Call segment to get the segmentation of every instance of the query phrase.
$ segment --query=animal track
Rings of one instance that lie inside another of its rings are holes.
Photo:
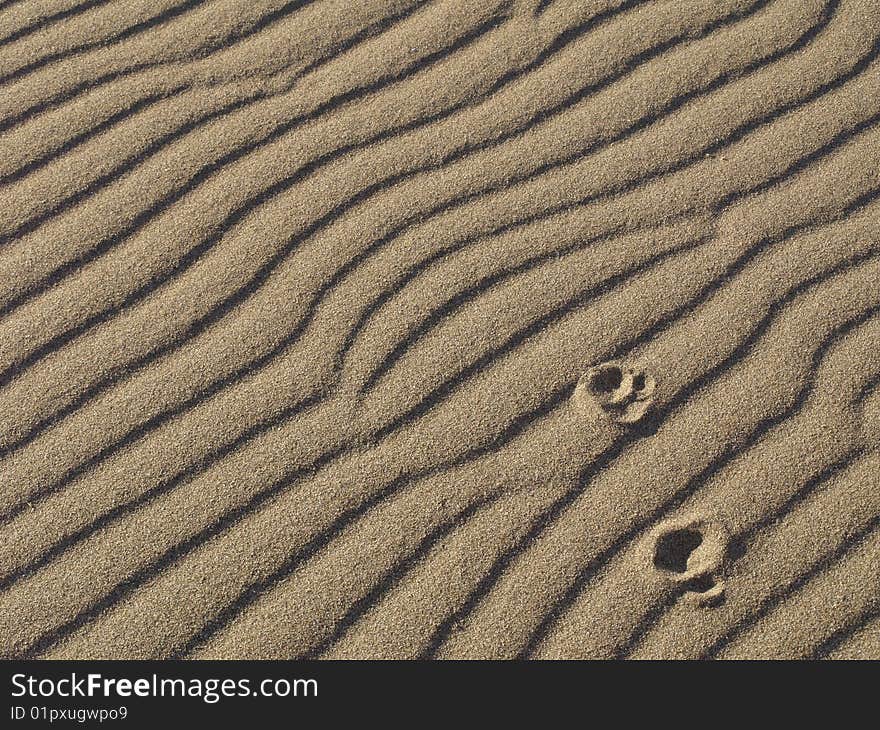
[[[654,569],[660,572],[665,579],[680,586],[686,599],[700,606],[707,606],[718,602],[724,595],[724,582],[719,576],[727,555],[729,536],[727,531],[718,521],[700,516],[691,516],[664,521],[652,533],[650,539],[650,550]]]
[[[582,409],[593,409],[597,406],[611,417],[616,423],[633,424],[641,420],[651,408],[656,387],[656,381],[652,376],[640,371],[630,370],[618,363],[611,362],[598,365],[589,369],[580,380],[575,392],[576,401]]]

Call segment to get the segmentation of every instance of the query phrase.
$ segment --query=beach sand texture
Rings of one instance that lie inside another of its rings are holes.
[[[43,658],[880,658],[880,2],[858,0],[0,0],[0,656]]]

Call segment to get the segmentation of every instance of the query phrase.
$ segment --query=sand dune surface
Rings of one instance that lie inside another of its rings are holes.
[[[403,658],[880,659],[880,3],[867,0],[47,0],[4,0],[0,9],[0,655],[9,658]]]

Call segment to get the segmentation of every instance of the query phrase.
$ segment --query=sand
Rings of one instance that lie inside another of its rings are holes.
[[[0,656],[19,658],[880,658],[880,4],[867,0],[236,0],[3,0],[0,11]]]

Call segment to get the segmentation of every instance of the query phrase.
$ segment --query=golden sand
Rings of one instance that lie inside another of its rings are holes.
[[[62,658],[880,658],[880,4],[869,0],[497,0],[3,0],[0,17],[0,656]]]

